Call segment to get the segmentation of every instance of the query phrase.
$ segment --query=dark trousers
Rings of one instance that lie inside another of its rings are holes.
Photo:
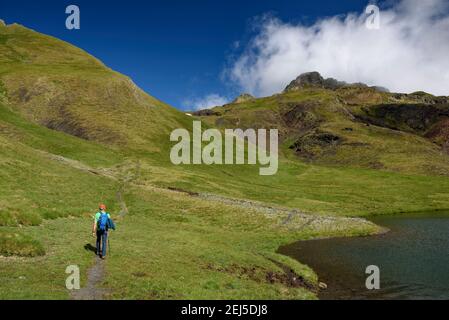
[[[96,249],[97,255],[102,255],[100,256],[104,257],[106,256],[107,242],[108,232],[106,231],[97,230],[97,234]]]

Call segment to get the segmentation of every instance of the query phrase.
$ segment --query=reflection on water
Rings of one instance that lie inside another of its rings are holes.
[[[321,292],[320,299],[449,299],[449,214],[429,215],[422,215],[371,218],[371,221],[388,228],[392,231],[384,235],[361,238],[347,238],[299,242],[280,248],[279,252],[292,257],[314,269],[320,277],[320,281],[324,282],[328,285],[328,289]],[[368,265],[375,265],[380,268],[381,284],[381,290],[368,291],[365,287],[366,274],[365,270]]]

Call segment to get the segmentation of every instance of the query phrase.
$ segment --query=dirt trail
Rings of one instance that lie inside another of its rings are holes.
[[[82,289],[72,292],[71,297],[75,300],[104,300],[106,295],[111,291],[104,288],[99,288],[99,286],[103,281],[106,275],[105,264],[106,266],[106,261],[96,257],[94,265],[87,271],[87,285]],[[125,201],[123,195],[126,191],[127,185],[136,179],[137,179],[140,174],[140,163],[137,162],[134,175],[129,175],[128,173],[119,179],[120,185],[116,193],[117,201],[119,202],[121,209],[118,215],[122,218],[129,212]],[[93,174],[107,176],[115,179],[117,178],[111,175],[106,171],[95,170],[79,162],[64,158],[59,156],[56,160],[64,162],[80,170],[87,171]]]
[[[119,214],[120,217],[124,217],[125,215],[129,213],[128,209],[123,197],[124,189],[126,188],[122,187],[117,191],[116,196],[118,201],[121,207]]]
[[[119,215],[121,218],[128,214],[129,212],[125,201],[123,196],[126,191],[127,186],[132,183],[140,177],[141,172],[141,168],[140,161],[135,162],[135,166],[131,172],[127,171],[125,175],[120,179],[121,182],[118,190],[116,194],[117,200],[121,207],[121,211],[120,209]]]
[[[140,175],[140,162],[136,162],[134,170],[134,173],[126,172],[121,176],[117,177],[111,170],[105,169],[95,169],[79,161],[48,153],[42,152],[43,153],[53,160],[66,164],[76,169],[95,175],[103,176],[120,182],[120,186],[116,193],[116,198],[120,205],[121,209],[118,215],[122,217],[129,213],[128,209],[124,200],[123,195],[126,190],[126,185],[127,185],[137,179]]]
[[[105,261],[97,257],[94,266],[88,270],[87,286],[79,290],[72,291],[72,299],[77,300],[103,300],[105,296],[109,291],[108,289],[100,288],[98,286],[103,280],[105,276]]]

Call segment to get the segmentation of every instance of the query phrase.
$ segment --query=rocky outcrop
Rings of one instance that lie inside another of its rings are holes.
[[[343,138],[330,132],[325,132],[318,129],[312,131],[296,140],[290,147],[296,154],[304,158],[308,159],[313,160],[320,157],[325,153],[331,152],[335,150],[335,148],[343,142]]]
[[[317,88],[324,88],[324,78],[317,72],[309,72],[300,75],[288,85],[284,91],[287,92],[291,91],[295,91],[301,89],[312,87]]]
[[[310,130],[318,127],[322,120],[314,110],[317,105],[311,102],[303,102],[299,103],[286,105],[281,112],[281,118],[286,127],[293,133],[297,134],[299,133],[304,134]]]
[[[384,104],[362,108],[362,114],[355,114],[358,119],[373,125],[384,127],[395,130],[400,130],[422,135],[434,125],[444,118],[449,118],[449,105],[412,104]]]
[[[191,113],[195,116],[218,116],[221,114],[211,109],[204,109]]]
[[[241,103],[253,100],[256,98],[250,94],[246,93],[243,93],[235,99],[232,103],[236,104],[237,103]]]
[[[340,88],[347,87],[352,87],[371,88],[383,92],[388,92],[388,89],[381,87],[376,86],[370,87],[363,83],[352,83],[352,84],[337,80],[333,78],[323,78],[320,73],[315,71],[316,72],[312,72],[304,73],[299,76],[294,80],[285,88],[284,92],[288,92],[295,91],[308,88],[319,88],[331,90],[336,90]]]
[[[383,104],[362,108],[361,113],[355,115],[358,120],[368,124],[411,133],[426,137],[443,148],[446,152],[449,151],[449,103],[438,104],[434,101],[430,104],[414,104],[410,103],[398,104]],[[440,98],[444,100],[444,97],[434,97],[438,99]],[[426,100],[431,98],[426,95]]]

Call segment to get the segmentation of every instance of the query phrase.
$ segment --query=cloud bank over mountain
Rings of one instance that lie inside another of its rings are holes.
[[[183,102],[183,105],[186,110],[190,110],[195,111],[204,109],[208,109],[214,107],[223,105],[229,102],[229,99],[225,97],[218,94],[212,93],[213,94],[208,94],[203,97],[194,98],[192,99],[188,99]]]
[[[261,19],[257,28],[257,33],[247,45],[246,49],[237,57],[226,71],[227,77],[243,91],[259,96],[269,95],[282,91],[288,83],[302,73],[316,70],[326,77],[331,77],[349,82],[361,82],[371,85],[380,85],[396,92],[411,92],[421,90],[438,95],[449,95],[449,0],[403,0],[380,11],[380,29],[371,29],[366,27],[367,13],[349,13],[345,15],[325,18],[310,26],[289,24],[272,17]]]

